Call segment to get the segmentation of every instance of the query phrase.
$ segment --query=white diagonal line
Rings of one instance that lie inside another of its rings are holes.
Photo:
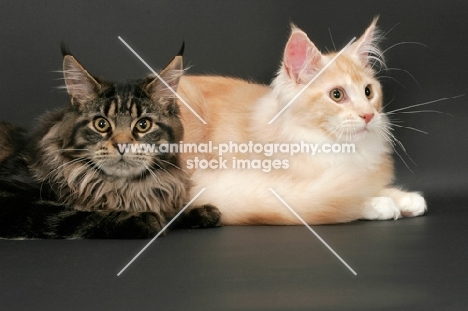
[[[184,104],[202,123],[206,125],[207,124],[205,120],[198,114],[197,114],[189,104],[171,87],[167,83],[166,81],[162,79],[160,75],[153,70],[139,54],[135,51],[133,49],[130,45],[126,43],[126,41],[119,36],[119,40],[141,61],[162,83]]]
[[[160,232],[158,232],[156,236],[136,255],[135,254],[134,258],[116,275],[119,276],[138,258],[155,240],[173,223],[190,205],[190,204],[194,202],[196,198],[198,198],[206,189],[207,188],[202,188],[198,194],[193,198],[180,210],[178,214],[177,214],[162,228]]]
[[[268,124],[272,124],[291,104],[312,84],[333,62],[353,43],[356,39],[356,37],[354,37],[342,50],[333,57],[331,61],[324,66],[304,87],[279,111],[268,123]]]
[[[306,226],[323,244],[341,261],[354,275],[358,275],[357,274],[339,255],[321,238],[303,219],[303,218],[298,215],[272,188],[268,188],[288,209]]]

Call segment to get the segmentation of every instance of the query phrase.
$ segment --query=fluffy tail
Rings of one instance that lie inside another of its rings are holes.
[[[154,236],[164,226],[164,221],[156,213],[148,212],[102,211],[80,211],[64,207],[53,202],[39,200],[29,197],[11,196],[9,197],[0,197],[0,238],[15,239],[103,239],[107,238],[118,239],[148,238]]]
[[[114,239],[125,238],[148,238],[154,236],[165,225],[164,218],[155,213],[149,212],[103,211],[80,211],[55,203],[53,194],[47,188],[47,184],[39,185],[31,176],[25,161],[20,157],[16,156],[3,161],[0,166],[0,238],[11,239],[69,239],[86,238],[91,239],[110,238]]]

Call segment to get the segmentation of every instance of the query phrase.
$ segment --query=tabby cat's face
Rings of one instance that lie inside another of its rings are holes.
[[[131,85],[113,86],[112,96],[104,96],[88,104],[75,123],[73,142],[74,148],[81,149],[86,152],[86,156],[92,163],[96,167],[107,175],[121,177],[136,177],[146,172],[149,168],[153,169],[158,166],[164,166],[161,160],[170,158],[170,154],[162,154],[158,152],[156,147],[163,143],[175,143],[182,139],[183,131],[178,115],[178,111],[175,101],[168,103],[155,103],[141,92],[137,86]]]
[[[163,143],[176,143],[183,139],[183,129],[179,116],[179,110],[173,94],[156,78],[148,78],[125,84],[115,84],[96,79],[90,76],[72,56],[66,55],[64,59],[64,70],[66,85],[72,101],[72,106],[65,116],[68,130],[64,134],[64,154],[78,161],[82,160],[90,169],[94,169],[100,173],[110,177],[123,178],[141,178],[155,170],[164,168],[167,162],[177,166],[177,155],[168,153],[159,153],[157,147]],[[181,62],[173,61],[160,75],[172,88],[176,89],[180,73]]]

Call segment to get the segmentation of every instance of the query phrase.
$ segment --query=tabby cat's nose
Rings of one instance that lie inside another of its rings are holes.
[[[122,156],[127,152],[129,151],[131,147],[131,143],[114,143],[113,146],[119,153]]]
[[[127,149],[131,147],[131,146],[134,142],[134,140],[130,133],[123,132],[116,132],[111,139],[112,146],[118,151],[120,155],[122,155],[128,151]]]

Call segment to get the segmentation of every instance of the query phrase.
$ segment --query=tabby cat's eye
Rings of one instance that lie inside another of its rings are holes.
[[[373,93],[371,85],[367,85],[365,89],[365,94],[368,99],[371,99],[373,97]]]
[[[330,98],[336,102],[340,102],[344,97],[344,91],[340,89],[336,88],[338,89],[333,89],[330,93]]]
[[[109,122],[104,118],[100,117],[94,120],[94,126],[96,130],[103,133],[109,131],[110,127],[110,126]]]
[[[151,127],[151,122],[149,119],[145,118],[138,120],[135,126],[138,131],[142,133],[148,132]]]

